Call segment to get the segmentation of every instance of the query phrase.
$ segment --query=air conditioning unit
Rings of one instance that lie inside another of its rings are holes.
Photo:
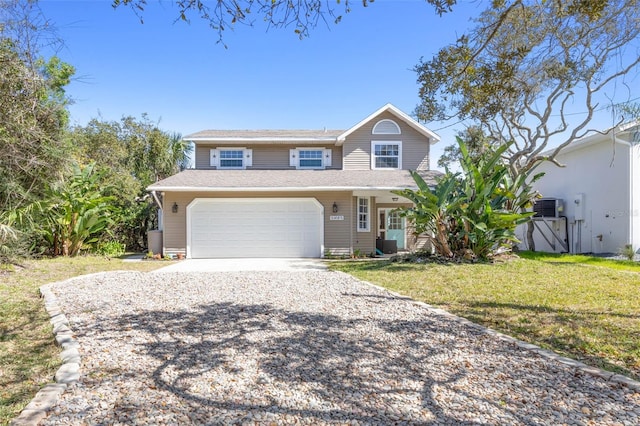
[[[564,204],[562,199],[554,198],[543,198],[536,201],[533,207],[533,211],[535,212],[534,217],[559,217],[563,215],[564,209]]]

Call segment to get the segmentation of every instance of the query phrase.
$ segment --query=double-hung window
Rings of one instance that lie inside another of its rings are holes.
[[[290,166],[299,169],[323,169],[332,166],[332,150],[327,148],[303,147],[305,148],[296,148],[290,150]]]
[[[244,148],[217,148],[210,150],[210,165],[219,169],[245,169],[252,165],[252,150]]]
[[[219,168],[224,169],[242,169],[244,165],[243,159],[244,157],[243,150],[220,150],[220,159]]]
[[[371,169],[401,169],[402,161],[402,142],[398,141],[387,142],[385,141],[371,141]]]
[[[357,197],[358,217],[358,226],[357,228],[358,232],[370,232],[370,206],[368,197]]]
[[[299,150],[299,168],[323,168],[323,150]]]

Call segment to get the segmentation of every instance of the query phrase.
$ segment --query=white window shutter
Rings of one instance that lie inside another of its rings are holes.
[[[219,163],[219,153],[217,149],[210,149],[210,166],[213,167],[218,167]]]
[[[252,160],[253,156],[252,149],[245,149],[244,152],[244,167],[251,167],[252,165]]]
[[[297,150],[295,149],[290,149],[290,166],[293,167],[297,167]]]
[[[331,167],[332,165],[332,149],[325,149],[324,152],[324,159],[323,163],[324,167]]]

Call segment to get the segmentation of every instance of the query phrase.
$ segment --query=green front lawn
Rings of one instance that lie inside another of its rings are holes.
[[[607,260],[587,256],[553,255],[525,252],[517,259],[495,264],[414,264],[383,261],[333,262],[331,268],[349,273],[357,277],[446,310],[480,324],[594,366],[624,374],[635,379],[640,379],[640,263]]]
[[[59,358],[60,348],[55,345],[49,318],[38,290],[41,285],[62,280],[76,276],[95,272],[117,270],[130,270],[147,271],[168,265],[163,262],[123,262],[118,259],[110,259],[103,257],[77,257],[75,258],[59,258],[25,262],[21,267],[0,267],[0,425],[8,424],[11,419],[16,417],[42,386],[53,381],[53,376],[60,363]]]

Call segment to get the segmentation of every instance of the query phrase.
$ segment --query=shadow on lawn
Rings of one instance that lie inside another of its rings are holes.
[[[287,414],[313,422],[334,422],[348,420],[364,424],[392,424],[398,421],[391,413],[379,410],[387,406],[398,406],[396,397],[415,394],[419,411],[430,413],[440,424],[475,425],[472,421],[465,422],[448,414],[457,410],[442,406],[442,389],[447,388],[473,407],[489,407],[502,413],[517,423],[536,423],[535,409],[518,408],[498,399],[481,398],[456,383],[469,373],[469,364],[451,367],[448,374],[433,373],[429,367],[436,357],[447,359],[451,348],[433,341],[436,335],[448,342],[456,342],[459,331],[448,331],[447,320],[430,316],[416,321],[345,319],[329,314],[282,310],[265,304],[244,305],[232,303],[211,303],[186,312],[153,311],[119,316],[117,323],[102,322],[98,327],[117,330],[127,329],[132,324],[153,336],[164,336],[155,342],[141,344],[139,349],[162,363],[152,374],[155,385],[170,392],[193,405],[215,412],[234,412],[241,423],[248,412]],[[264,382],[244,383],[248,393],[233,396],[234,388],[223,396],[212,398],[210,393],[194,391],[193,380],[205,382],[201,375],[213,372],[243,380],[240,373],[251,365],[234,363],[234,353],[250,353],[260,374],[266,377]],[[306,384],[306,391],[322,404],[331,401],[329,405],[316,407],[303,403],[290,405],[262,390],[271,383],[283,391],[294,391],[300,383]],[[394,340],[372,339],[366,329],[377,326]],[[490,350],[507,360],[513,356],[512,350],[498,346]],[[348,294],[377,302],[378,295]],[[482,331],[472,329],[467,332],[482,337]],[[550,383],[538,383],[542,389]]]
[[[636,338],[617,339],[616,336],[627,336],[631,334],[627,324],[618,323],[617,318],[640,322],[640,315],[583,309],[570,310],[544,306],[509,303],[465,301],[460,303],[467,307],[456,312],[472,321],[501,331],[532,343],[545,345],[550,349],[570,357],[575,358],[587,364],[625,375],[640,381],[640,368],[617,364],[602,356],[598,346],[608,345],[604,338],[613,339],[617,351],[628,355],[633,366],[640,362],[640,341]],[[575,332],[576,328],[588,329],[594,338],[585,341],[584,332]],[[601,316],[612,317],[612,321],[602,321]],[[536,316],[535,321],[526,321],[527,316]],[[487,314],[487,309],[496,310]],[[549,327],[554,329],[550,336]],[[603,339],[599,342],[593,340],[598,338]],[[518,318],[514,320],[514,310]]]

